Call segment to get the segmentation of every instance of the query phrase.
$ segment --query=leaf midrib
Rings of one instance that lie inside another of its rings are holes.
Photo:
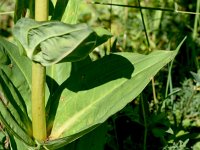
[[[54,139],[60,137],[64,131],[68,129],[76,122],[77,118],[81,118],[82,115],[86,113],[85,112],[101,101],[103,99],[109,95],[114,91],[122,86],[127,80],[123,80],[123,81],[120,82],[122,83],[119,83],[113,88],[109,91],[107,89],[106,95],[105,92],[103,96],[98,98],[97,100],[90,104],[85,107],[80,111],[73,116],[72,116],[66,121],[63,124],[57,131],[50,135],[50,137]],[[137,75],[145,71],[146,69],[155,65],[159,62],[161,61],[159,57],[159,61],[158,59],[157,61],[152,63],[153,64],[148,65],[142,69],[142,70],[132,74],[134,75],[132,76],[139,76]],[[135,64],[135,65],[143,60],[143,59],[139,61],[133,64]],[[148,58],[151,59],[151,57],[155,57],[156,56],[152,55]],[[171,57],[169,56],[164,60],[167,60]],[[166,53],[163,53],[163,55],[166,55]]]

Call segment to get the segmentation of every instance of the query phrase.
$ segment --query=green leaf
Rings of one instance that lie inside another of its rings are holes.
[[[31,127],[31,123],[28,117],[28,115],[20,108],[23,108],[22,103],[21,104],[19,100],[13,98],[17,98],[14,95],[16,94],[11,84],[5,82],[8,82],[8,79],[5,79],[5,76],[1,73],[0,79],[1,83],[0,88],[0,119],[3,123],[8,131],[15,136],[21,140],[25,143],[29,145],[34,145],[34,142],[31,137],[32,131]],[[12,93],[10,92],[11,90],[12,92]],[[2,77],[3,75],[3,79]]]
[[[2,98],[2,100],[9,110],[12,115],[15,116],[15,119],[20,122],[21,120],[21,126],[22,126],[26,129],[29,134],[32,134],[31,123],[30,118],[29,120],[25,104],[20,94],[17,90],[12,84],[3,72],[0,71],[0,95]]]
[[[112,36],[112,35],[109,31],[105,29],[100,27],[93,28],[94,32],[95,31],[98,36],[97,35],[97,40],[96,47],[102,44],[108,40],[108,38],[111,38]]]
[[[53,14],[51,20],[59,20],[60,21],[61,20],[67,6],[69,0],[57,0]]]
[[[15,68],[16,65],[18,69],[19,68],[14,74],[17,75],[18,73],[16,72],[20,70],[20,71],[24,77],[26,81],[28,84],[29,88],[31,88],[31,61],[27,58],[23,56],[22,57],[19,53],[18,47],[12,43],[2,38],[0,38],[0,58],[3,58],[4,62],[0,61],[0,66],[6,65],[8,68],[8,65],[11,65],[10,68]],[[22,83],[20,83],[16,83],[17,88],[20,85],[17,85]],[[9,76],[10,79],[12,80],[14,77]],[[20,78],[17,78],[18,82]],[[11,64],[14,63],[16,64]]]
[[[77,23],[78,10],[80,3],[80,1],[78,0],[53,0],[53,2],[55,6],[54,17],[51,18],[51,20],[60,20],[60,18],[62,22],[69,24],[73,24]],[[57,87],[57,85],[59,85],[65,81],[69,76],[69,73],[71,68],[71,64],[69,63],[58,63],[60,64],[55,64],[47,67],[47,75],[53,79],[54,80],[47,80],[50,92],[55,92],[55,90]],[[61,11],[60,9],[61,6]],[[98,32],[97,34],[99,35]],[[67,8],[66,6],[67,4]],[[63,11],[64,9],[64,13]],[[108,36],[109,38],[109,35]]]
[[[3,123],[10,134],[13,135],[26,144],[30,146],[34,146],[35,144],[32,138],[32,125],[27,113],[25,104],[20,94],[8,78],[5,73],[3,73],[0,69],[0,119]]]
[[[15,23],[20,19],[26,16],[27,10],[28,8],[29,10],[29,17],[34,18],[35,12],[34,7],[35,9],[35,0],[14,0],[16,1],[15,4],[14,20]]]
[[[28,145],[33,146],[34,146],[35,143],[34,142],[32,139],[15,120],[13,117],[6,108],[6,107],[2,102],[2,100],[0,100],[0,107],[1,111],[0,114],[0,118],[3,123],[9,132],[21,140]]]
[[[71,63],[58,63],[60,64],[55,64],[51,66],[48,66],[47,69],[47,73],[55,82],[55,83],[59,85],[63,83],[69,76],[70,75]],[[52,83],[47,84],[50,86],[54,86],[53,85],[49,85]],[[55,92],[55,90],[52,91]]]
[[[72,150],[70,149],[77,150],[82,150],[84,146],[84,149],[91,150],[103,150],[106,143],[108,139],[108,133],[107,135],[108,129],[108,125],[107,123],[103,123],[92,131],[88,133],[82,137],[71,143],[65,147],[62,148],[62,150],[68,149]]]
[[[60,64],[55,64],[48,67],[47,68],[47,72],[48,76],[49,76],[54,80],[48,81],[48,83],[50,92],[55,92],[56,88],[57,90],[57,85],[59,85],[65,81],[69,76],[69,73],[71,68],[71,64],[69,63],[58,63]],[[61,21],[68,24],[73,24],[77,23],[78,13],[79,6],[81,2],[78,0],[64,0],[65,2],[58,1],[56,0],[52,0],[56,8],[56,4],[57,6],[57,8],[54,13],[60,13],[59,18],[60,20],[61,13],[59,12],[60,11],[59,7],[61,7],[60,4],[58,4],[56,3],[62,3],[66,4],[67,2],[67,7],[63,13],[62,11],[62,16]],[[62,5],[62,10],[64,10],[64,8]],[[109,38],[109,35],[108,36]]]
[[[9,65],[11,63],[9,58],[6,52],[4,47],[2,46],[4,45],[0,45],[0,64],[3,65]]]
[[[26,104],[27,112],[28,110],[28,115],[31,116],[31,103],[30,99],[31,79],[31,62],[28,58],[24,56],[20,56],[19,51],[17,46],[9,42],[2,38],[0,38],[0,56],[2,56],[2,58],[6,58],[6,60],[5,61],[0,63],[0,70],[4,70],[3,71],[12,83],[14,86],[19,92],[23,99]],[[2,84],[1,82],[0,85]]]
[[[54,101],[51,105],[51,109],[48,120],[51,131],[49,138],[51,140],[68,137],[68,136],[73,137],[73,135],[82,132],[87,129],[91,127],[104,122],[107,118],[123,108],[137,96],[138,96],[149,82],[154,75],[164,66],[174,58],[178,52],[182,43],[178,46],[176,51],[155,51],[148,55],[144,55],[135,53],[120,53],[112,54],[101,59],[93,62],[87,65],[83,66],[76,71],[71,73],[71,75],[58,89],[52,97]]]
[[[55,64],[48,67],[47,68],[47,72],[48,76],[49,76],[54,80],[49,81],[49,84],[48,84],[51,92],[55,92],[55,90],[57,87],[57,85],[59,85],[65,81],[69,76],[69,73],[71,68],[71,64],[69,63],[58,63],[60,64]],[[78,0],[68,0],[67,7],[63,13],[62,12],[62,17],[61,21],[68,24],[73,24],[77,23],[78,13],[79,6],[81,2]],[[56,0],[52,0],[55,6],[58,5],[60,6],[60,4],[56,4],[58,1]],[[62,3],[66,3],[67,0],[63,0],[66,1]],[[57,11],[60,11],[58,7]],[[63,2],[59,1],[59,3],[61,3]],[[64,8],[63,6],[62,11]],[[55,88],[55,89],[53,88],[54,86]],[[109,35],[108,36],[109,38]]]
[[[96,43],[100,43],[97,38],[97,34],[89,27],[85,24],[70,25],[55,21],[49,22],[37,22],[31,19],[20,19],[14,28],[13,34],[20,44],[20,46],[24,48],[28,57],[32,60],[40,63],[45,66],[46,66],[60,62],[71,61],[69,62],[78,61],[87,57],[90,52],[96,47]],[[109,34],[107,40],[110,36]]]
[[[11,150],[31,150],[30,145],[29,146],[27,145],[21,140],[13,136],[9,136],[11,141],[11,145],[9,146],[11,146]],[[33,148],[32,150],[34,150]]]
[[[14,22],[15,21],[16,22],[23,16],[24,16],[26,9],[26,4],[25,0],[16,0],[15,5]]]
[[[196,82],[200,83],[200,75],[197,73],[195,73],[191,71],[190,72],[194,78]]]
[[[83,131],[78,133],[71,136],[65,137],[66,138],[61,138],[53,140],[46,141],[46,142],[42,144],[44,148],[45,147],[48,148],[52,150],[60,148],[68,144],[69,143],[73,142],[74,141],[84,135],[90,132],[95,129],[98,125],[96,126],[94,126]]]
[[[65,11],[62,17],[61,21],[65,23],[73,24],[77,23],[77,22],[79,7],[82,2],[83,1],[77,0],[67,0],[69,1],[66,9],[65,10]]]
[[[1,38],[0,39],[0,56],[5,57],[6,61],[0,63],[0,100],[0,119],[6,127],[6,128],[11,134],[15,136],[20,140],[29,145],[34,145],[34,142],[31,137],[32,135],[32,126],[31,121],[29,117],[31,109],[30,100],[31,77],[31,64],[30,60],[23,56],[20,56],[18,49],[15,45]]]

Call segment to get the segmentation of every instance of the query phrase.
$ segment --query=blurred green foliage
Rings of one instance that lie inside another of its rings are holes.
[[[14,1],[12,0],[1,0],[0,3],[0,36],[4,36],[7,37],[11,36],[11,29],[13,25],[13,15],[14,5]]]

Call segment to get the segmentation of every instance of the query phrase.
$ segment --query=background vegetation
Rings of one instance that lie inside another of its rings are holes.
[[[148,149],[152,150],[161,149],[180,150],[189,149],[200,150],[200,73],[199,69],[200,49],[200,25],[199,12],[200,0],[193,1],[189,0],[134,0],[100,0],[95,2],[115,4],[120,4],[120,6],[105,4],[94,4],[93,0],[82,1],[79,18],[79,22],[86,22],[93,26],[102,26],[110,30],[114,36],[107,44],[97,49],[91,54],[93,59],[97,59],[111,52],[122,51],[137,52],[146,54],[156,49],[175,49],[182,39],[187,35],[187,40],[183,45],[178,55],[174,61],[163,69],[152,81],[139,97],[127,106],[121,111],[113,116],[106,122],[94,131],[86,135],[82,138],[72,143],[67,147],[79,149],[98,150],[104,149],[107,150],[131,150]],[[14,5],[14,0],[0,0],[0,35],[12,40],[13,15]],[[0,149],[9,149],[9,142],[11,142],[8,138],[3,126],[0,122]],[[145,9],[133,8],[132,6],[139,6],[138,1],[142,7],[152,7]],[[157,8],[163,8],[160,10]]]

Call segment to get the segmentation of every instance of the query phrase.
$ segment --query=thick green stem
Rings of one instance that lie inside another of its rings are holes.
[[[45,108],[45,67],[41,66],[40,64],[36,63],[33,62],[32,65],[32,103],[32,118],[33,134],[34,138],[40,141],[42,141],[46,139],[46,127]]]
[[[49,14],[48,10],[49,4],[48,5],[48,0],[35,0],[35,20],[38,21],[47,21],[48,19],[48,12]]]
[[[39,141],[43,141],[45,140],[47,135],[46,132],[46,126],[45,107],[45,85],[46,69],[45,67],[38,63],[33,62],[32,65],[32,118],[33,134],[34,138]],[[38,21],[44,21],[48,20],[48,0],[35,0],[35,20]]]

